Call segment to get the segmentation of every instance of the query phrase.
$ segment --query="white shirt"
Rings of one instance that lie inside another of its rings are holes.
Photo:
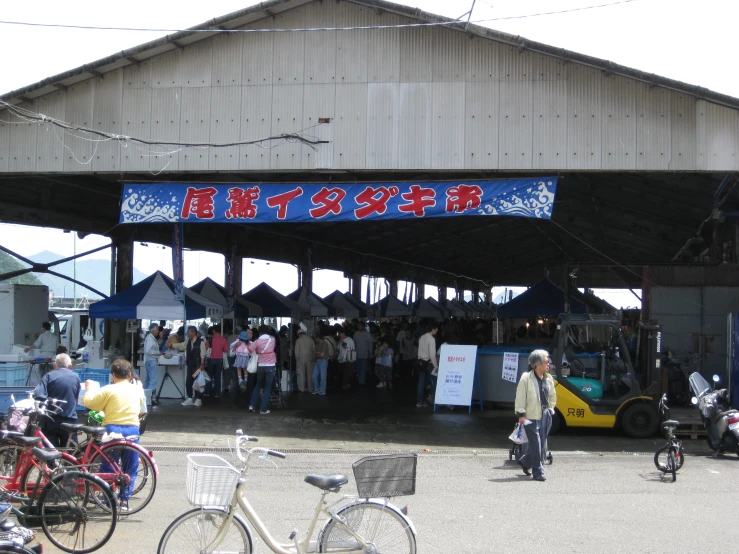
[[[160,354],[159,345],[156,338],[150,332],[146,337],[144,343],[145,362],[151,360],[158,361],[159,356]]]
[[[436,355],[436,342],[433,336],[429,333],[425,333],[419,340],[418,359],[431,362],[434,368],[438,368],[438,363]]]
[[[339,352],[338,359],[340,363],[347,362],[348,352],[356,350],[355,343],[351,337],[347,337],[343,339],[339,345]]]
[[[36,340],[33,345],[35,348],[39,350],[40,356],[51,358],[55,357],[59,342],[56,336],[49,331],[45,331]]]

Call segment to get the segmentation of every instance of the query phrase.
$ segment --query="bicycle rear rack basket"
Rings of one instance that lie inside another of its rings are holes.
[[[353,464],[353,470],[359,497],[364,498],[384,498],[411,495],[415,494],[417,455],[413,454],[403,454],[401,455],[383,455],[366,457],[359,460]]]

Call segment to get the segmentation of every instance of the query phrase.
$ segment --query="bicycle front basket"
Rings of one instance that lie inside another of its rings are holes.
[[[405,455],[386,455],[365,457],[353,464],[353,469],[359,497],[364,498],[381,498],[402,496],[415,494],[417,456],[413,454]]]
[[[188,454],[188,459],[186,483],[187,497],[190,504],[197,506],[230,506],[241,472],[219,456],[211,454]]]

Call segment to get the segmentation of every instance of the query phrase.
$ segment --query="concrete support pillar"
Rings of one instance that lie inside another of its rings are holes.
[[[350,276],[351,282],[351,287],[350,294],[356,299],[360,301],[362,296],[361,285],[361,274],[353,274]]]
[[[438,287],[438,292],[439,302],[443,304],[445,304],[447,300],[447,285],[443,285]]]
[[[308,292],[312,292],[313,282],[313,272],[311,267],[307,265],[301,265],[299,269],[300,277],[300,285],[308,290]]]
[[[416,300],[419,300],[425,297],[425,283],[424,283],[420,281],[416,281],[415,285],[416,295]]]
[[[398,295],[398,281],[396,280],[391,280],[389,281],[390,285],[390,295],[397,297]]]
[[[491,305],[493,301],[492,292],[492,290],[486,290],[485,293],[485,302],[487,305]]]
[[[133,242],[132,238],[116,239],[116,248],[117,252],[116,259],[116,293],[121,292],[131,287],[133,283],[133,269],[134,255]]]

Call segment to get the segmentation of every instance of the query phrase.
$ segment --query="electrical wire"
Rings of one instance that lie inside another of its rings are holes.
[[[415,23],[407,24],[366,26],[301,28],[291,29],[193,29],[147,28],[102,26],[93,26],[62,24],[38,23],[18,21],[6,21],[0,20],[0,25],[9,25],[35,27],[87,30],[142,32],[189,33],[231,34],[246,33],[278,33],[301,32],[349,31],[360,30],[394,29],[458,25],[464,25],[463,21],[455,20],[440,22]],[[608,7],[635,2],[638,0],[620,0],[615,2],[554,11],[482,19],[468,22],[477,24],[495,21],[513,20],[570,13]]]

